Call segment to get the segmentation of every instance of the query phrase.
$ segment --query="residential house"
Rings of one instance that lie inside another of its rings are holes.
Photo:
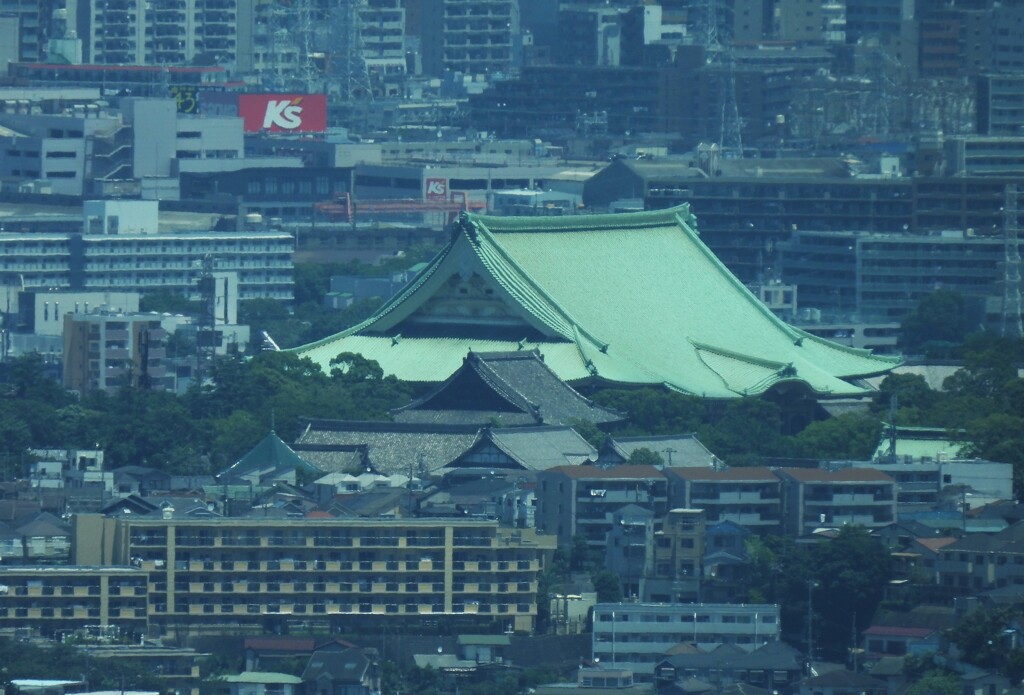
[[[236,675],[223,676],[221,680],[228,685],[230,695],[301,695],[303,680],[298,677],[283,673],[263,672],[243,672]]]
[[[751,651],[746,651],[733,644],[723,644],[707,652],[695,647],[675,650],[658,662],[654,669],[655,681],[661,686],[673,683],[680,684],[689,679],[699,679],[718,689],[735,684],[741,684],[764,689],[768,692],[789,692],[801,679],[805,669],[804,657],[799,651],[780,641],[772,641],[756,647]]]
[[[380,663],[375,650],[364,650],[335,641],[316,648],[310,658],[301,676],[304,686],[304,695],[369,695],[380,691]]]

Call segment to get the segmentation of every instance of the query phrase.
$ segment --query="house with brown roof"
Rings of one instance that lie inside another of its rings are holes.
[[[788,533],[798,536],[809,534],[822,527],[836,527],[846,525],[857,525],[872,529],[892,524],[896,517],[896,483],[893,478],[877,470],[850,468],[835,471],[807,468],[780,468],[775,471],[782,481],[782,490],[784,502],[783,528]]]
[[[665,468],[664,473],[669,485],[669,500],[672,508],[704,509],[709,525],[726,520],[758,532],[778,532],[782,529],[781,480],[772,469],[764,467],[706,468]]]

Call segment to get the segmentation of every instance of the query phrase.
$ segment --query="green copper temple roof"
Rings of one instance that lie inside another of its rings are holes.
[[[759,394],[782,382],[802,383],[821,396],[861,395],[865,390],[847,380],[889,371],[899,360],[840,346],[785,324],[752,295],[700,241],[688,205],[665,210],[623,214],[558,217],[498,217],[464,214],[453,228],[452,240],[418,277],[364,322],[338,335],[293,350],[330,370],[329,361],[341,352],[352,352],[377,361],[385,372],[405,381],[442,382],[459,368],[468,351],[489,352],[538,349],[551,369],[566,381],[595,379],[614,384],[660,384],[693,395],[722,398]]]

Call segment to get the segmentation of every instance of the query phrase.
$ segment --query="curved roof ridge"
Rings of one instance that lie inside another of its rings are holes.
[[[677,222],[685,235],[689,236],[695,247],[715,268],[724,279],[752,306],[771,323],[792,338],[795,346],[799,347],[797,339],[801,337],[793,327],[786,323],[775,314],[748,289],[709,248],[700,240],[695,228],[691,228],[688,221],[679,216],[677,209],[673,209],[676,213]]]
[[[501,397],[511,406],[519,408],[523,407],[521,403],[515,402],[512,396],[517,396],[535,410],[527,413],[534,416],[539,410],[534,403],[513,389],[504,389],[485,374],[478,367],[480,359],[472,360],[472,356],[480,354],[470,350],[463,361],[463,365],[446,379],[441,384],[424,395],[400,407],[393,409],[392,413],[411,411],[428,402],[452,383],[461,374],[463,369],[469,364],[481,378],[485,380],[495,391]],[[489,370],[493,377],[503,382],[493,370]],[[512,390],[511,396],[507,391]]]
[[[513,405],[523,407],[520,403],[515,403],[512,399],[516,397],[529,408],[528,412],[532,415],[540,415],[541,409],[540,405],[535,403],[503,378],[482,360],[477,357],[472,360],[474,365],[481,377],[486,381],[501,395]],[[479,353],[469,353],[473,355]]]
[[[412,281],[375,311],[371,316],[355,325],[336,334],[331,335],[309,344],[300,346],[304,351],[315,348],[365,329],[390,313],[421,287],[438,269],[454,248],[454,244],[448,243],[430,262]]]
[[[512,359],[522,359],[527,356],[540,364],[542,368],[553,377],[564,384],[564,386],[582,401],[591,407],[619,416],[626,417],[627,414],[597,403],[592,399],[588,398],[575,389],[567,382],[559,377],[555,371],[548,365],[539,349],[535,347],[532,350],[513,353],[490,353],[501,355],[497,360]],[[487,353],[474,353],[481,362],[488,362]],[[581,352],[581,357],[585,357]]]
[[[705,350],[726,357],[750,363],[761,367],[779,369],[785,368],[791,364],[748,355],[739,352],[718,347],[689,338],[689,342],[698,350]]]
[[[480,233],[476,239],[470,239],[482,260],[490,268],[484,255],[480,253],[484,247],[478,241],[481,237],[485,238],[490,242],[489,247],[495,250],[506,267],[511,266],[516,268],[514,274],[524,280],[532,292],[540,297],[550,310],[561,318],[575,332],[579,332],[591,342],[599,346],[607,346],[607,341],[602,341],[585,328],[567,311],[533,278],[525,271],[512,261],[508,252],[497,243],[488,227],[480,219],[475,223],[471,221]],[[506,288],[510,293],[514,293],[511,288]],[[564,338],[570,337],[563,333]]]
[[[606,229],[614,231],[660,225],[682,214],[689,218],[693,216],[688,202],[673,207],[657,210],[647,210],[628,213],[628,219],[621,213],[613,213],[570,215],[544,218],[544,229],[537,229],[537,217],[499,216],[465,212],[459,218],[472,223],[482,223],[489,232],[499,234],[505,231],[546,233],[570,231],[577,229]]]

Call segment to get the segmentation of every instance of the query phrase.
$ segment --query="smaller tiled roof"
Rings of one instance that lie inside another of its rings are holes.
[[[395,420],[402,422],[429,422],[457,424],[500,422],[503,426],[548,425],[568,425],[577,420],[595,423],[621,422],[626,415],[597,405],[586,399],[561,379],[545,363],[541,354],[535,349],[512,352],[469,352],[461,367],[439,387],[422,398],[394,411]]]
[[[708,467],[715,458],[714,454],[703,445],[693,433],[655,436],[615,437],[610,441],[612,449],[626,461],[638,449],[647,449],[660,455],[665,465],[671,467]]]
[[[296,442],[298,447],[332,445],[365,447],[371,467],[376,471],[385,475],[408,474],[412,466],[414,474],[419,475],[421,464],[427,474],[447,465],[472,446],[480,429],[476,426],[432,425],[426,424],[307,419],[303,424],[304,430]]]
[[[915,542],[934,552],[938,552],[942,548],[957,541],[956,537],[943,536],[941,537],[915,538]]]
[[[597,450],[571,427],[549,427],[542,426],[482,430],[479,440],[464,458],[468,458],[474,450],[488,443],[492,444],[526,470],[539,471],[567,465],[573,466],[595,461],[597,457]]]
[[[256,475],[261,481],[296,471],[300,471],[311,474],[323,473],[312,464],[301,457],[272,431],[234,464],[220,474],[219,479],[226,480]]]

